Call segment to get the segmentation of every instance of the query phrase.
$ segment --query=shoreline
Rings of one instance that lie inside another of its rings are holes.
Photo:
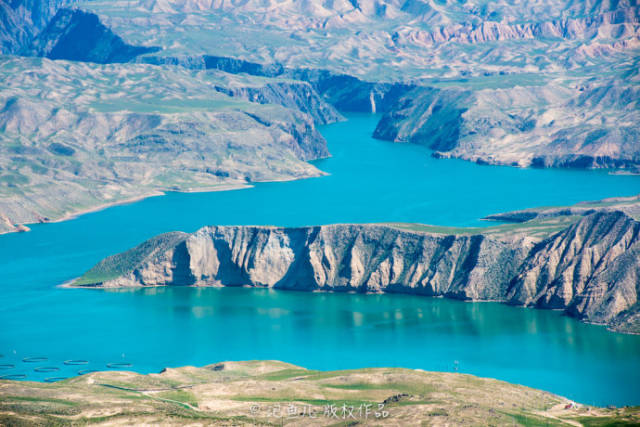
[[[0,215],[0,219],[3,219],[15,229],[4,231],[0,230],[0,236],[13,233],[29,232],[32,229],[28,226],[43,224],[57,223],[74,219],[86,214],[98,212],[112,207],[136,203],[151,197],[165,196],[169,193],[212,193],[222,191],[230,191],[254,188],[256,184],[286,182],[296,181],[304,179],[318,178],[331,175],[330,174],[315,167],[311,162],[331,158],[331,155],[308,161],[307,162],[316,169],[317,174],[299,177],[280,178],[262,181],[258,181],[241,183],[223,183],[219,185],[184,189],[157,189],[144,194],[101,204],[93,207],[85,208],[75,211],[67,213],[58,218],[39,222],[14,224],[10,222],[8,218]]]
[[[38,222],[16,223],[11,223],[8,217],[0,216],[0,220],[4,220],[7,225],[14,228],[9,230],[0,230],[0,236],[13,233],[31,232],[31,226],[42,224],[57,223],[75,219],[86,214],[98,212],[112,207],[136,203],[151,197],[163,196],[169,193],[206,193],[222,191],[229,191],[253,188],[256,184],[298,181],[303,179],[318,178],[331,175],[329,173],[317,168],[314,164],[317,161],[325,160],[333,157],[328,156],[306,161],[317,170],[318,174],[301,177],[282,178],[262,181],[232,184],[222,184],[213,186],[180,190],[174,189],[157,189],[150,192],[135,196],[69,212],[58,218]],[[552,209],[579,208],[583,205],[600,202],[631,200],[640,197],[640,195],[632,195],[630,196],[613,196],[598,200],[581,201],[572,205],[536,206],[513,211],[494,213],[478,219],[482,222],[507,224],[515,222],[491,217],[501,215],[516,212],[543,211]],[[620,170],[606,170],[610,173],[615,174],[640,176],[640,172],[636,173]],[[547,169],[562,169],[602,172],[606,169],[592,168],[556,168]],[[440,159],[451,159],[474,162],[466,159],[454,157],[436,157]],[[418,224],[439,227],[446,227],[459,228],[454,226],[426,224]],[[512,165],[490,164],[488,166],[507,167],[513,167]],[[485,228],[482,226],[477,227],[461,227],[464,228]],[[537,169],[529,167],[519,167],[523,169]]]
[[[254,188],[255,184],[275,182],[287,182],[302,179],[321,177],[328,174],[323,175],[311,176],[302,178],[282,179],[256,182],[244,184],[222,184],[219,186],[180,190],[159,189],[145,194],[102,204],[92,207],[82,209],[67,213],[58,218],[39,222],[12,224],[13,230],[0,231],[0,236],[15,233],[31,232],[30,226],[45,224],[53,224],[62,222],[72,220],[84,215],[97,212],[118,206],[136,203],[152,197],[164,196],[170,193],[212,193],[222,191],[230,191]]]

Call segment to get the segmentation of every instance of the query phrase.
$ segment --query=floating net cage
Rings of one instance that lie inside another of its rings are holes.
[[[50,383],[60,381],[67,379],[67,377],[49,377],[44,379],[44,382]]]
[[[0,376],[0,379],[7,380],[17,380],[26,379],[26,374],[6,374],[8,375],[4,375]]]
[[[48,360],[48,358],[46,357],[26,357],[22,359],[23,362],[28,363],[33,363],[44,362]]]
[[[129,368],[133,366],[133,364],[132,363],[124,362],[114,362],[112,363],[108,363],[106,364],[107,368],[114,369],[125,368]]]
[[[44,378],[35,375],[34,373],[38,373],[42,374],[59,372],[61,374],[66,374],[68,369],[62,365],[71,367],[75,365],[79,367],[90,364],[89,360],[81,359],[70,359],[64,360],[61,366],[47,365],[43,363],[49,361],[49,358],[44,356],[31,356],[20,359],[22,363],[41,363],[41,366],[36,365],[33,369],[33,373],[14,373],[10,370],[17,368],[15,363],[0,363],[0,374],[3,371],[9,371],[0,376],[0,380],[20,380],[36,378],[35,381],[43,381],[48,383],[60,381],[70,377],[52,376]],[[135,366],[130,362],[121,361],[106,363],[106,368],[111,369],[127,369]],[[84,375],[101,371],[98,369],[90,369],[87,365],[85,369],[80,369],[76,371],[78,376]],[[5,354],[0,354],[0,358],[5,357]],[[10,361],[5,359],[6,362]]]
[[[68,360],[65,360],[63,363],[66,365],[87,365],[89,362],[87,360],[77,359],[72,359]]]
[[[49,367],[38,367],[33,370],[36,372],[41,373],[45,373],[56,372],[60,370],[60,368],[51,366],[47,366]]]

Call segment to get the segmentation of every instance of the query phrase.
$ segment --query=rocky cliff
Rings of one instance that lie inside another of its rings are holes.
[[[234,84],[225,86],[215,86],[216,90],[229,96],[263,104],[274,104],[300,111],[312,117],[315,123],[320,124],[326,124],[344,120],[344,117],[332,106],[321,98],[314,90],[309,83],[300,81],[268,81],[261,85]]]
[[[303,111],[310,110],[309,104],[312,106],[316,105],[315,96],[320,95],[327,104],[342,112],[385,112],[394,107],[398,98],[416,87],[414,84],[390,83],[379,83],[363,80],[348,74],[338,73],[323,69],[299,68],[288,68],[278,63],[264,64],[228,57],[204,55],[168,56],[145,55],[136,59],[137,62],[147,63],[157,65],[171,65],[184,67],[190,69],[212,69],[226,72],[232,74],[244,74],[263,77],[279,77],[292,79],[294,84],[305,82],[311,85],[313,92],[296,100],[294,104]],[[229,91],[231,95],[239,95],[246,99],[255,99],[258,103],[270,102],[291,104],[291,100],[287,100],[279,95],[267,97],[259,96],[243,91]],[[334,111],[325,113],[319,111],[321,121],[330,122],[339,119],[339,113]],[[275,92],[280,89],[271,88]],[[268,85],[269,79],[264,80]]]
[[[455,157],[480,163],[528,167],[598,168],[627,170],[636,173],[640,168],[640,152],[635,142],[640,136],[636,123],[640,122],[640,106],[636,78],[627,75],[633,67],[626,70],[626,74],[608,79],[578,78],[569,80],[544,78],[528,81],[517,75],[502,75],[491,83],[460,80],[445,84],[438,80],[404,83],[379,83],[367,81],[353,76],[320,69],[287,68],[277,64],[266,65],[218,57],[214,67],[232,73],[239,72],[253,75],[286,77],[309,83],[325,102],[344,112],[374,112],[383,114],[374,132],[374,137],[397,142],[408,142],[425,145],[435,151],[433,155],[440,158]],[[310,107],[317,112],[314,116],[318,124],[334,117],[333,113],[326,114],[317,108],[314,95],[295,98],[280,95],[280,89],[270,86],[271,96],[257,95],[246,90],[227,93],[260,102],[273,102],[307,111]],[[159,57],[142,57],[140,61],[177,64],[189,68],[207,68],[205,56],[185,58]]]
[[[172,233],[159,236],[127,252],[106,258],[74,283],[78,286],[121,287],[132,286],[254,286],[301,290],[331,290],[367,292],[397,292],[475,300],[495,300],[512,304],[563,309],[568,314],[589,322],[604,323],[619,330],[639,332],[637,299],[640,292],[640,223],[621,212],[599,212],[587,216],[568,228],[535,244],[528,238],[502,239],[498,236],[458,234],[450,235],[402,230],[393,226],[371,225],[336,225],[287,229],[274,227],[205,227],[192,234]]]
[[[606,324],[619,329],[640,332],[640,306],[637,299],[640,294],[640,223],[621,212],[595,212],[563,231],[538,244],[530,251],[517,276],[511,280],[506,297],[510,303],[565,310],[570,315],[592,322]]]

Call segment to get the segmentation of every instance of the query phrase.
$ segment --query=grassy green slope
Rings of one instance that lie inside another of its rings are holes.
[[[50,384],[28,382],[0,381],[0,423],[8,425],[118,425],[147,424],[179,425],[194,423],[201,425],[350,425],[363,424],[386,425],[511,425],[541,426],[568,425],[631,425],[640,422],[640,408],[605,409],[580,405],[546,392],[504,382],[462,374],[430,372],[395,368],[382,368],[324,372],[312,371],[277,361],[251,361],[247,362],[226,362],[201,368],[187,367],[166,370],[159,374],[141,375],[129,372],[99,372]]]

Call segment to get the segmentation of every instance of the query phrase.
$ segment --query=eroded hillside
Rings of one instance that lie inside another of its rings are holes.
[[[307,83],[289,81],[265,82],[262,78],[235,77],[219,71],[194,72],[183,68],[162,68],[149,65],[99,65],[32,58],[2,57],[0,61],[0,195],[0,231],[11,231],[20,224],[55,220],[100,206],[169,190],[176,191],[214,190],[247,185],[252,182],[296,179],[321,175],[320,171],[305,161],[329,156],[325,141],[315,128],[313,117],[324,123],[340,116],[314,93]],[[262,96],[272,103],[248,102],[246,93]]]

